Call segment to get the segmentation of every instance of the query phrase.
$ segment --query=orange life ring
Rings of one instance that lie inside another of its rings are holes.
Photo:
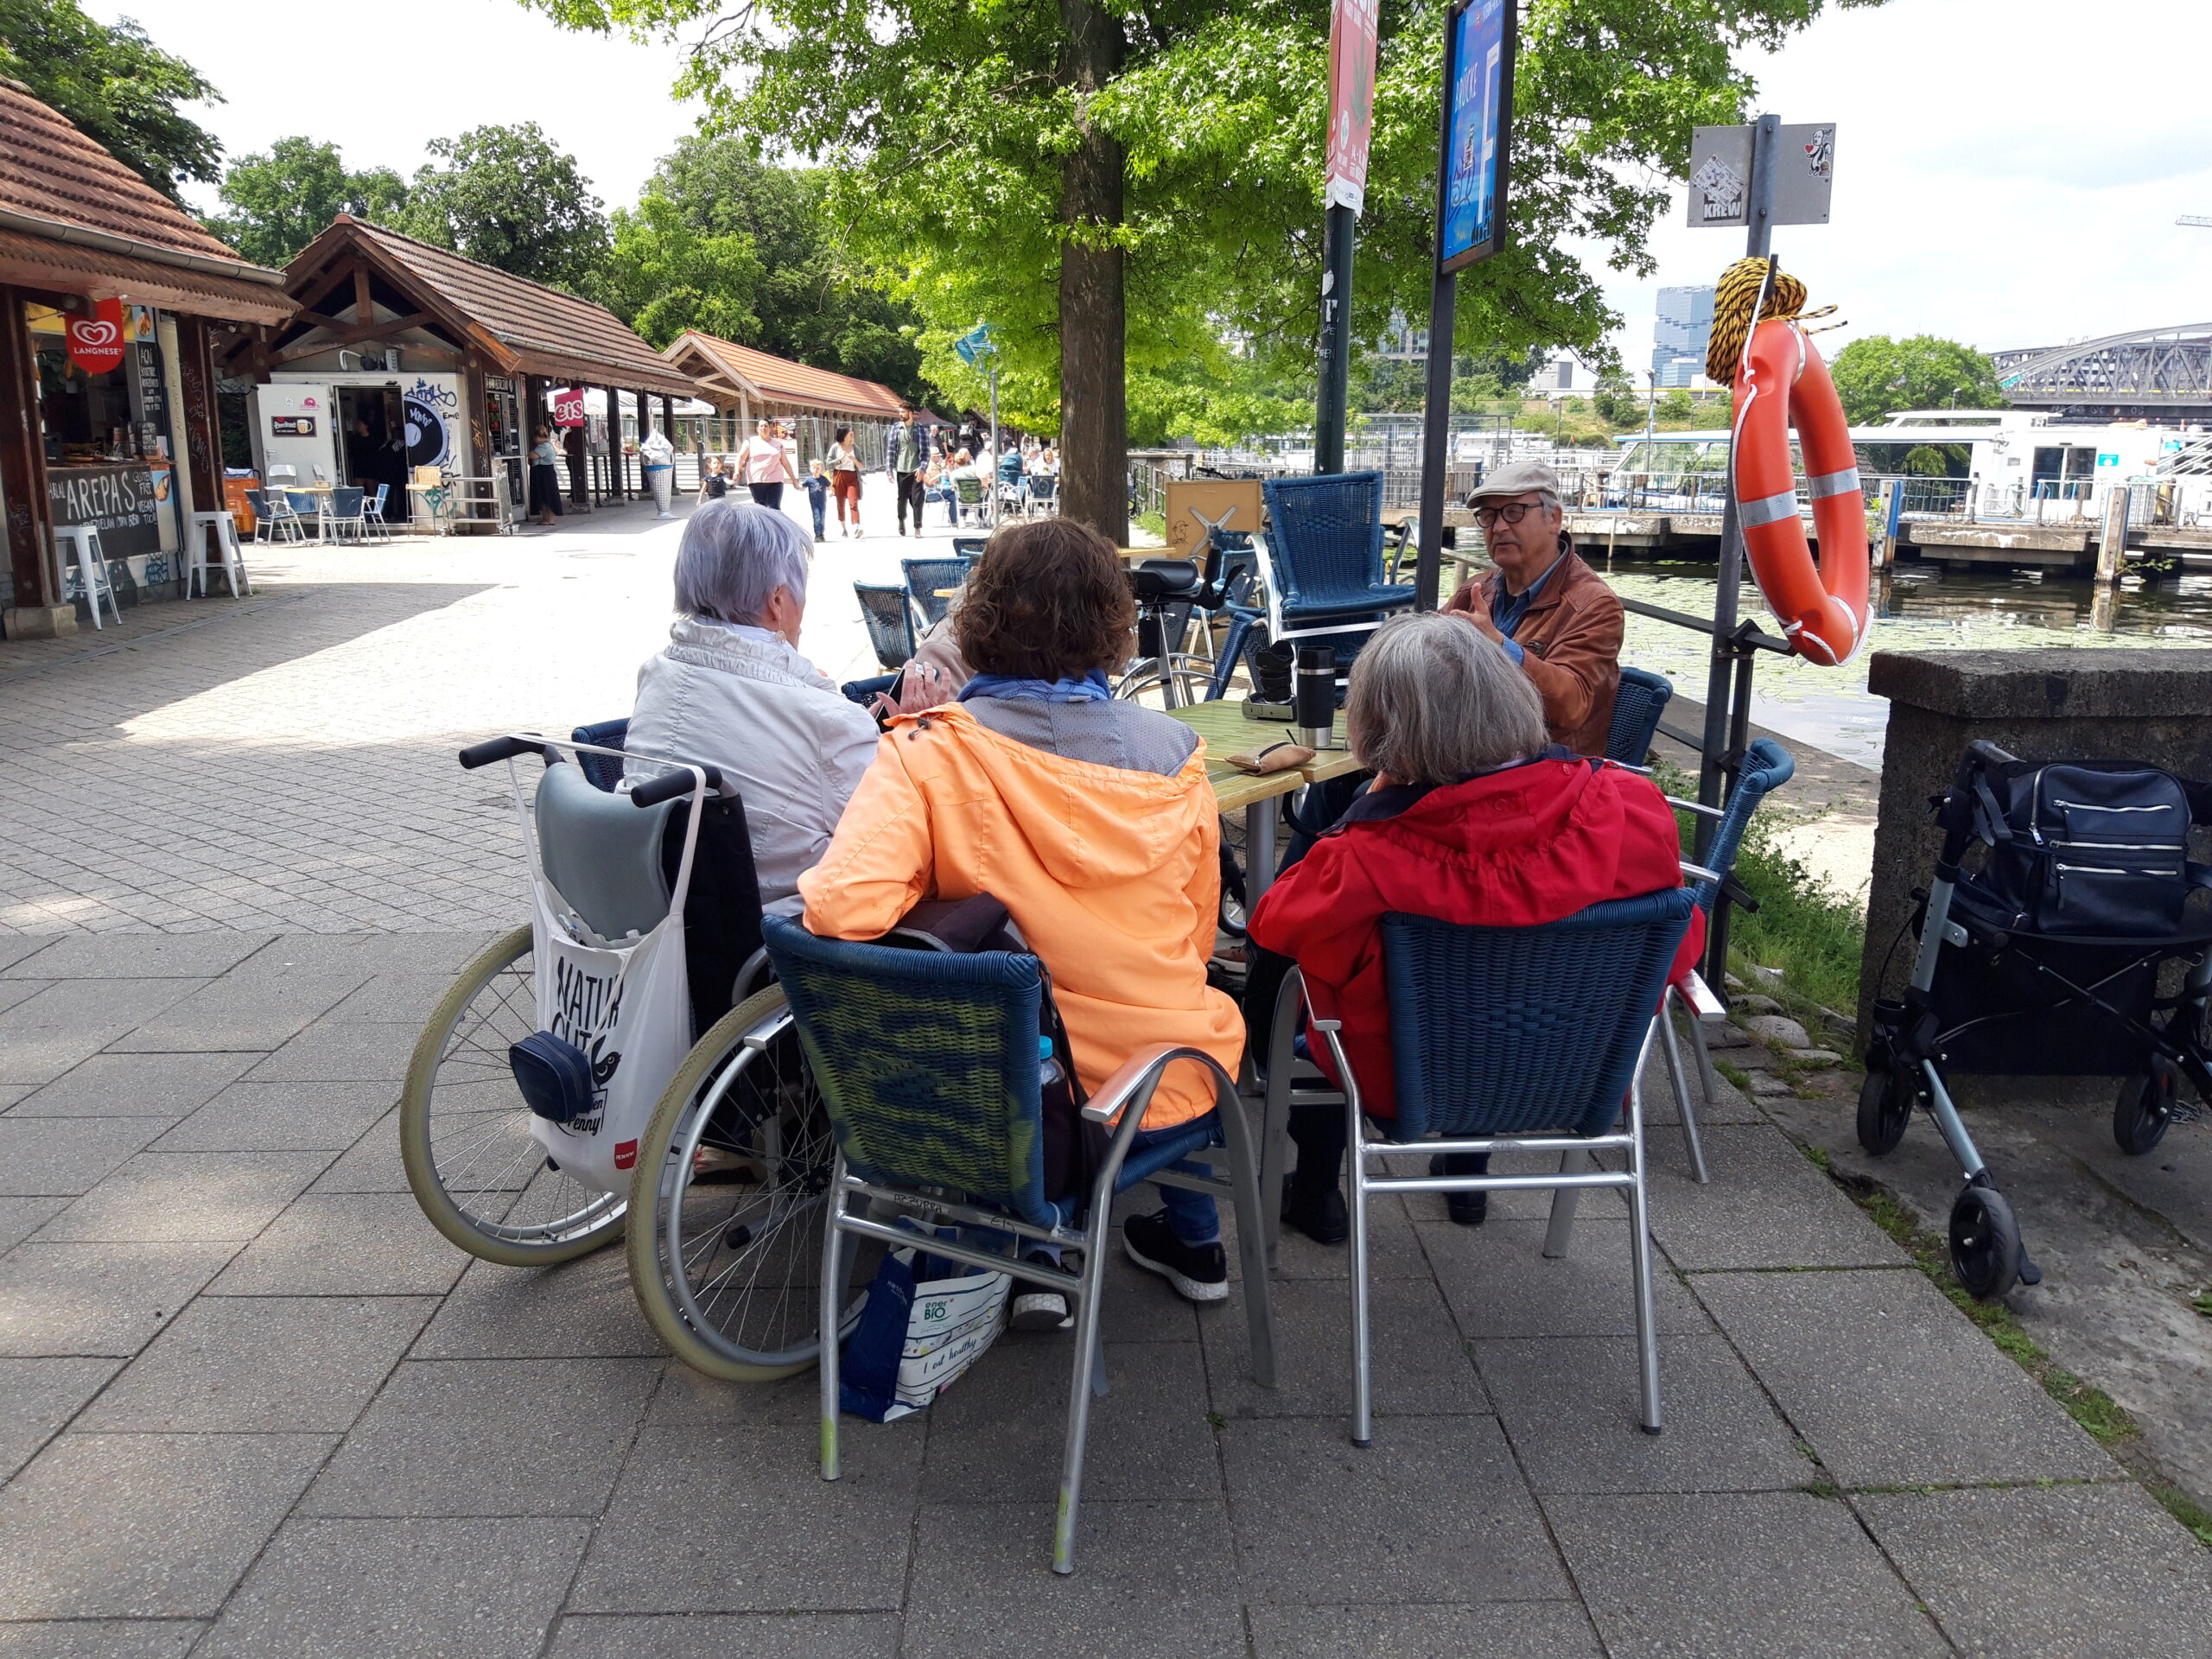
[[[1797,655],[1810,662],[1839,666],[1854,656],[1866,633],[1871,555],[1861,486],[1846,418],[1823,359],[1794,321],[1776,319],[1759,324],[1736,378],[1732,454],[1734,489],[1746,554],[1758,587]],[[1816,567],[1798,511],[1789,448],[1789,428],[1799,433],[1821,554]]]

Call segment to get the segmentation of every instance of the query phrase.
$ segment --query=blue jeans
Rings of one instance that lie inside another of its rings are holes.
[[[814,537],[818,541],[825,537],[825,518],[826,499],[824,493],[809,491]]]
[[[1172,1230],[1179,1243],[1194,1247],[1219,1242],[1221,1235],[1216,1199],[1210,1194],[1164,1185],[1157,1186]],[[1188,1126],[1178,1125],[1161,1130],[1139,1130],[1130,1147],[1134,1155],[1163,1141],[1182,1135]]]

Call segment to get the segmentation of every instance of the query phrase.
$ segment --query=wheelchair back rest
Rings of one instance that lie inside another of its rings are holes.
[[[1677,888],[1637,898],[1602,902],[1548,925],[1518,927],[1471,926],[1401,913],[1385,915],[1382,926],[1396,1084],[1395,1137],[1410,1141],[1426,1134],[1605,1133],[1619,1112],[1694,902],[1688,890]]]
[[[594,788],[579,767],[563,763],[548,766],[535,796],[537,833],[543,875],[590,929],[608,940],[619,940],[632,931],[643,934],[659,924],[668,913],[672,889],[663,868],[662,842],[677,801],[640,810],[625,796]]]
[[[1035,956],[1004,951],[954,954],[820,939],[788,918],[765,917],[763,936],[840,1148],[855,1175],[897,1185],[944,1186],[1012,1211],[1037,1224],[1051,1224],[1056,1215],[1045,1198],[1039,1029],[1045,979]]]

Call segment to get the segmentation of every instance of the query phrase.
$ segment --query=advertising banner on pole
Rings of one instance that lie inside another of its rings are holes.
[[[1325,207],[1345,206],[1356,214],[1363,209],[1370,149],[1374,83],[1377,48],[1379,0],[1333,0],[1330,45],[1331,101],[1325,180]]]
[[[1516,10],[1507,0],[1462,0],[1447,22],[1443,201],[1438,246],[1440,270],[1449,274],[1491,256],[1503,247]]]
[[[555,428],[567,429],[584,426],[587,419],[584,391],[581,388],[562,388],[555,390],[552,395],[552,422]]]
[[[67,350],[73,361],[86,373],[98,374],[111,372],[121,363],[126,338],[124,302],[115,297],[98,300],[91,316],[73,316],[67,323]]]

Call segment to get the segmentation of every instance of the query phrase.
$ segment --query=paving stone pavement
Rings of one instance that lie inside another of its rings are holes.
[[[2212,1653],[2212,1557],[1967,1322],[1753,1106],[1731,1093],[1707,1116],[1713,1185],[1692,1185],[1662,1078],[1650,1103],[1665,1434],[1637,1432],[1624,1206],[1590,1194],[1566,1260],[1541,1257],[1542,1198],[1502,1195],[1486,1227],[1456,1228],[1433,1196],[1376,1206],[1376,1442],[1351,1448],[1344,1254],[1287,1238],[1274,1287],[1286,1354],[1280,1388],[1249,1381],[1238,1302],[1200,1312],[1117,1263],[1104,1310],[1110,1395],[1096,1406],[1076,1576],[1046,1570],[1068,1338],[1007,1336],[932,1410],[893,1426],[849,1425],[843,1481],[817,1478],[811,1376],[750,1389],[709,1382],[668,1360],[636,1311],[619,1250],[538,1273],[471,1262],[422,1220],[398,1166],[395,1098],[414,1032],[454,969],[521,907],[504,803],[462,813],[491,784],[451,767],[455,735],[607,713],[658,632],[671,537],[646,520],[598,578],[565,569],[619,540],[619,524],[506,544],[392,550],[387,570],[264,572],[266,609],[88,658],[50,654],[0,698],[36,691],[39,777],[101,780],[41,810],[10,796],[16,845],[68,849],[16,884],[0,957],[0,1656],[472,1656],[472,1659],[785,1656],[2067,1655]],[[820,580],[897,556],[895,542],[825,555]],[[600,643],[570,661],[545,642],[565,630]],[[464,648],[501,619],[526,638]]]

